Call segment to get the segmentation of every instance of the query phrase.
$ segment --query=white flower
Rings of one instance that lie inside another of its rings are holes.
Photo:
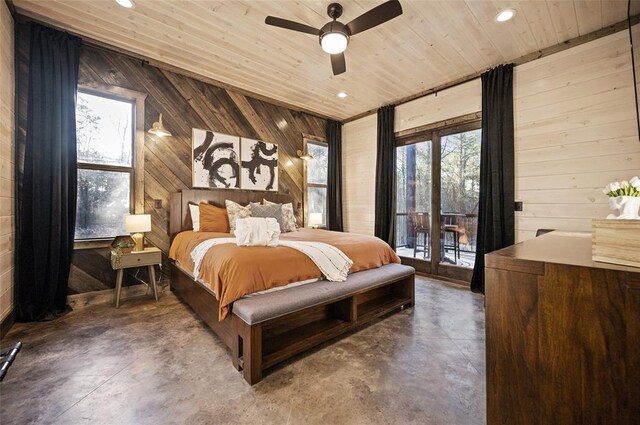
[[[623,181],[620,183],[622,188],[626,188],[630,187],[630,185],[628,181]]]
[[[609,188],[608,184],[607,186],[604,186],[606,187],[602,189],[602,192],[606,195],[607,195],[612,191]]]
[[[635,187],[638,190],[640,190],[640,178],[637,176],[632,177],[629,182],[631,186]]]
[[[620,189],[621,187],[620,183],[616,181],[611,183],[611,188],[612,186],[613,191],[616,191]]]

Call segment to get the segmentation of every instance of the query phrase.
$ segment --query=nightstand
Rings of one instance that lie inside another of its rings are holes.
[[[157,284],[154,266],[162,264],[162,255],[160,249],[153,247],[147,247],[142,251],[126,253],[123,253],[120,258],[119,264],[115,265],[112,257],[112,264],[117,271],[116,290],[115,304],[117,309],[119,306],[124,270],[128,268],[131,268],[147,266],[151,282],[150,283],[154,293],[155,300],[158,300]]]

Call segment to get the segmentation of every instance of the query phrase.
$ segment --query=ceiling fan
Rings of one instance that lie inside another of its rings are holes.
[[[343,8],[339,3],[330,3],[327,9],[328,16],[333,20],[319,29],[300,23],[280,18],[269,16],[264,20],[266,24],[318,36],[321,47],[325,52],[330,54],[333,74],[338,75],[346,71],[346,65],[344,53],[349,42],[351,36],[365,31],[390,20],[402,14],[403,10],[398,0],[390,0],[366,12],[345,25],[337,20],[342,14]]]

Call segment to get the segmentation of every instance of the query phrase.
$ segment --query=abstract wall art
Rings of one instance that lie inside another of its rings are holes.
[[[194,188],[217,188],[240,189],[240,137],[204,130],[193,129],[192,138],[192,174],[193,180],[192,184]]]
[[[251,139],[241,138],[241,188],[248,190],[278,191],[278,145]]]

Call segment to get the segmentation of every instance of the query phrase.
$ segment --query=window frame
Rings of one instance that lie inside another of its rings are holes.
[[[144,214],[144,144],[145,140],[144,117],[144,107],[147,94],[115,86],[95,84],[90,86],[86,85],[77,85],[77,92],[128,103],[132,104],[132,160],[130,166],[98,164],[77,161],[77,169],[120,172],[126,172],[130,174],[130,213],[137,214]],[[115,235],[103,238],[74,239],[74,249],[88,249],[109,247]]]
[[[431,141],[432,156],[431,177],[432,184],[431,191],[431,229],[441,229],[441,214],[433,214],[433,211],[441,211],[441,192],[442,188],[441,175],[441,138],[450,135],[480,129],[482,125],[481,111],[433,123],[395,133],[396,148],[421,142]],[[470,282],[474,270],[460,266],[441,263],[440,252],[440,237],[431,237],[431,256],[430,260],[426,261],[409,257],[401,257],[402,263],[412,266],[418,271],[430,275],[452,279],[459,281]]]
[[[328,184],[307,183],[308,171],[308,161],[302,159],[303,163],[303,227],[307,227],[309,210],[308,212],[308,188],[314,187],[323,188],[328,191]],[[303,134],[303,152],[308,154],[308,145],[310,144],[328,148],[328,144],[325,138],[322,137]],[[321,227],[326,227],[326,223],[322,223]],[[326,204],[325,206],[325,213],[326,211]]]

